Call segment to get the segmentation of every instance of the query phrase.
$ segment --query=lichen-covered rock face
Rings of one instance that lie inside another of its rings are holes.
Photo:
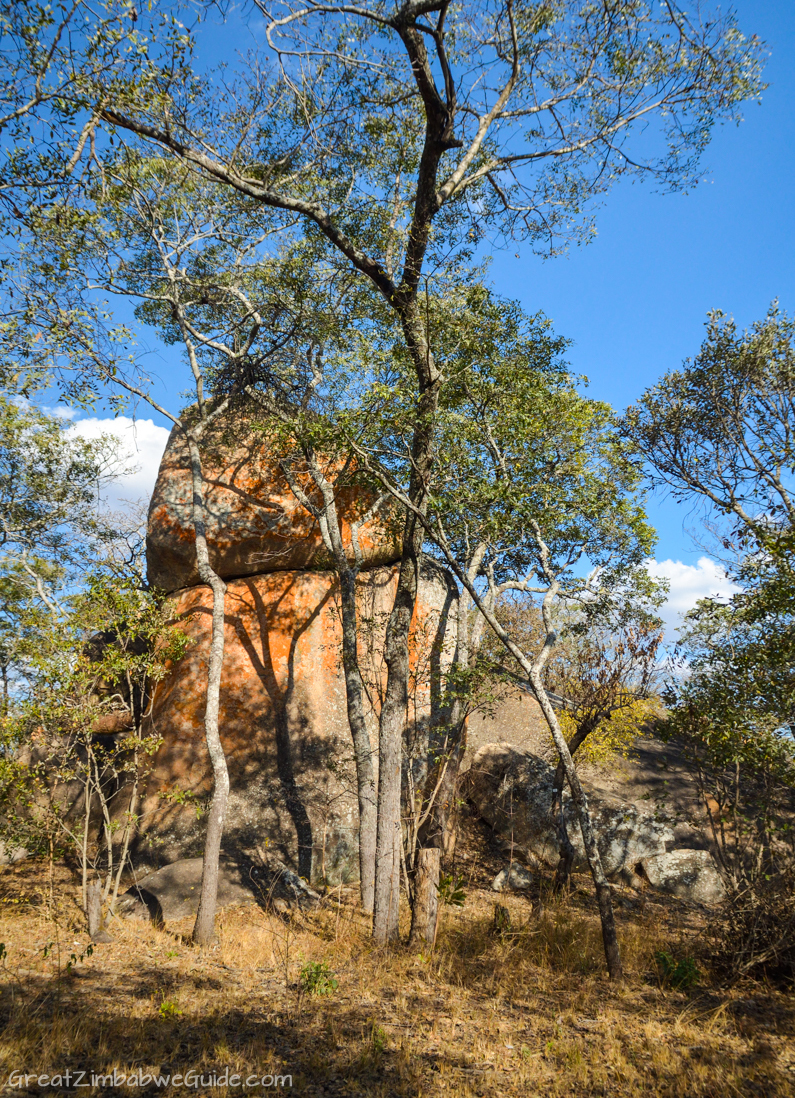
[[[705,850],[678,849],[643,860],[642,868],[652,886],[682,898],[708,905],[719,903],[725,898],[726,890],[711,854]]]
[[[208,430],[201,443],[208,544],[212,566],[223,579],[261,574],[279,570],[320,569],[331,567],[315,518],[295,499],[267,434],[248,422],[222,422]],[[149,509],[147,547],[149,583],[166,591],[173,591],[200,583],[196,565],[189,450],[183,436],[175,427],[167,443]],[[395,562],[400,556],[400,536],[392,512],[386,510],[362,526],[359,539],[366,568]],[[373,499],[359,487],[339,483],[336,495],[344,542],[352,558],[351,524],[364,517]],[[304,470],[296,465],[296,476],[311,497],[318,494]],[[346,478],[337,467],[323,469],[333,483]]]
[[[257,858],[273,849],[301,875],[313,880],[346,881],[358,876],[358,806],[342,664],[338,577],[332,572],[279,571],[229,582],[226,598],[225,650],[220,703],[220,732],[230,771],[231,791],[224,833],[224,849],[248,851]],[[151,726],[163,739],[149,777],[142,812],[140,854],[148,861],[168,861],[202,853],[205,818],[197,818],[196,807],[210,797],[213,781],[203,730],[211,620],[211,591],[200,585],[175,594],[174,618],[194,643],[155,690]],[[455,588],[443,570],[425,567],[412,629],[412,663],[423,670],[412,696],[411,720],[426,721],[434,689],[455,637]],[[371,702],[369,717],[373,747],[377,739],[376,717],[384,681],[383,638],[397,583],[397,566],[373,569],[359,576],[357,604],[361,626],[360,659]]]
[[[714,902],[719,890],[707,869],[719,877],[708,850],[669,850],[677,841],[672,828],[628,803],[596,791],[591,784],[583,780],[605,875],[637,888],[649,884],[694,902]],[[508,744],[484,744],[474,756],[467,778],[467,793],[478,814],[530,865],[556,866],[559,857],[560,839],[552,814],[554,767],[531,752],[518,750]],[[576,853],[575,869],[588,869],[575,807],[567,790],[562,800],[567,832]]]

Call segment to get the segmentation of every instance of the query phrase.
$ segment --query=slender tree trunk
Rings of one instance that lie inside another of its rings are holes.
[[[600,914],[605,955],[609,974],[611,980],[622,980],[623,974],[615,923],[610,886],[605,876],[589,811],[587,799],[556,715],[544,688],[537,660],[531,669],[530,678],[535,693],[551,731],[572,795],[577,811],[585,849],[595,887]]]
[[[204,724],[206,742],[213,770],[214,786],[210,809],[208,815],[199,906],[193,932],[193,940],[203,946],[214,940],[220,852],[229,794],[229,780],[227,764],[219,732],[219,711],[220,687],[224,653],[224,627],[226,586],[210,565],[207,543],[201,460],[198,443],[194,434],[189,430],[188,437],[191,464],[193,497],[193,511],[198,572],[202,582],[210,586],[213,594],[211,639]]]
[[[439,847],[420,848],[417,854],[417,861],[414,882],[414,901],[412,909],[412,920],[409,944],[413,946],[426,944],[432,947],[435,942],[438,917],[438,889],[440,873],[440,863],[441,851]]]
[[[466,746],[466,727],[467,703],[462,697],[456,696],[447,712],[443,714],[450,732],[445,756],[433,771],[426,784],[426,818],[417,828],[417,851],[412,851],[414,863],[419,873],[419,859],[427,851],[438,847],[441,857],[425,866],[424,875],[432,874],[432,886],[437,894],[442,862],[452,857],[455,839],[453,828],[455,816],[454,800],[461,766]],[[474,623],[470,622],[469,613],[472,600],[465,586],[460,592],[457,610],[457,640],[454,661],[458,671],[467,671],[471,654],[477,652],[482,634],[484,622],[482,615],[478,615]],[[467,567],[467,577],[474,583],[485,555],[486,544],[478,544]],[[418,902],[422,903],[415,878],[412,908],[412,937],[415,933],[415,909]]]
[[[374,903],[377,821],[376,781],[372,747],[365,718],[364,689],[358,658],[358,638],[356,596],[356,577],[354,571],[347,568],[340,571],[343,638],[343,664],[345,677],[348,720],[354,747],[359,811],[359,854],[361,903],[364,911],[372,915]]]
[[[324,473],[311,446],[304,446],[304,454],[313,480],[323,496],[323,507],[317,506],[301,487],[288,462],[282,462],[282,467],[294,496],[317,519],[325,547],[333,554],[340,583],[342,622],[342,650],[348,722],[354,747],[359,815],[359,845],[360,892],[363,911],[372,915],[374,904],[375,861],[377,816],[375,768],[365,710],[365,691],[359,663],[358,646],[358,613],[356,599],[356,581],[362,562],[357,525],[352,524],[351,537],[355,560],[353,566],[348,560],[340,526],[334,487]]]
[[[102,885],[100,879],[96,878],[88,883],[87,889],[86,912],[89,934],[93,942],[109,942],[113,940],[109,934],[104,930],[102,915]]]
[[[397,941],[399,937],[399,894],[402,841],[401,816],[401,780],[403,737],[408,709],[409,659],[409,633],[417,596],[425,530],[414,511],[409,509],[406,514],[401,562],[395,598],[386,633],[384,650],[387,669],[387,682],[379,725],[378,825],[377,830],[373,938],[378,943]],[[425,514],[429,481],[434,465],[435,422],[441,379],[428,343],[423,319],[418,308],[414,289],[398,309],[405,338],[414,363],[419,385],[412,449],[408,498],[421,515]]]
[[[403,738],[408,702],[409,661],[408,638],[417,592],[419,564],[419,554],[407,553],[406,542],[399,574],[394,606],[388,623],[385,641],[385,659],[387,666],[387,684],[379,725],[378,817],[377,822],[373,938],[379,943],[398,941],[401,832],[401,783]],[[416,528],[409,530],[410,548],[416,536]]]
[[[560,841],[559,860],[553,882],[553,893],[560,893],[568,888],[576,853],[571,841],[563,811],[563,790],[565,779],[565,770],[562,760],[558,759],[553,786],[552,816],[557,828]],[[591,731],[590,725],[577,730],[567,744],[572,759]]]

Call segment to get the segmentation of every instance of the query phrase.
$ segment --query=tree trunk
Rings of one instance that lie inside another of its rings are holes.
[[[418,849],[414,885],[414,900],[409,944],[415,946],[426,944],[432,948],[435,942],[438,917],[438,890],[440,875],[440,862],[441,850],[437,847]]]
[[[113,940],[103,927],[102,910],[102,885],[100,879],[96,878],[87,883],[86,900],[86,912],[89,934],[93,942],[109,942]]]
[[[414,511],[407,509],[403,537],[403,549],[396,593],[386,632],[384,652],[388,676],[379,725],[378,824],[377,828],[373,939],[379,943],[398,941],[400,866],[402,839],[400,809],[403,736],[407,713],[410,666],[409,655],[409,633],[417,596],[425,530]],[[400,309],[402,326],[420,385],[412,444],[408,498],[421,514],[425,513],[429,480],[434,464],[435,421],[440,381],[425,335],[424,325],[414,296]]]
[[[351,538],[356,564],[351,565],[347,556],[340,527],[334,487],[322,470],[313,448],[306,445],[304,453],[311,475],[323,498],[323,507],[317,506],[302,488],[287,461],[282,462],[282,467],[295,498],[317,519],[325,547],[333,554],[340,583],[342,622],[342,649],[348,722],[354,747],[359,815],[359,845],[360,891],[362,906],[366,913],[372,914],[374,906],[375,863],[377,816],[375,772],[373,753],[365,716],[365,692],[358,659],[358,614],[356,600],[356,581],[362,562],[356,523],[351,527]]]
[[[563,763],[559,758],[554,778],[552,815],[557,827],[560,840],[559,859],[553,883],[553,893],[560,893],[568,888],[575,857],[575,850],[571,842],[563,812],[563,789],[565,778],[565,771]],[[572,759],[592,730],[589,725],[577,730],[567,744]]]
[[[377,815],[375,772],[372,747],[365,719],[364,690],[358,659],[358,639],[355,574],[352,569],[340,569],[343,645],[343,664],[345,677],[348,720],[354,747],[359,811],[359,854],[361,902],[364,911],[371,914],[374,909]]]
[[[377,827],[373,938],[380,943],[398,940],[401,833],[401,784],[403,739],[408,703],[409,664],[408,637],[416,599],[421,555],[422,530],[409,514],[406,524],[403,553],[394,604],[388,623],[385,641],[385,660],[388,670],[385,697],[380,716],[379,729],[378,821]]]
[[[586,853],[595,887],[600,914],[605,955],[610,978],[617,981],[623,979],[623,973],[617,936],[610,887],[605,876],[590,815],[586,796],[555,713],[541,681],[541,672],[539,666],[533,666],[530,677],[533,688],[548,724],[571,790],[573,800],[576,807]]]
[[[228,770],[219,732],[219,711],[220,687],[224,653],[225,584],[210,566],[206,537],[201,461],[197,439],[190,431],[188,437],[190,451],[193,493],[193,508],[198,572],[202,582],[210,586],[213,594],[212,627],[204,724],[206,742],[213,770],[214,782],[213,794],[207,824],[199,906],[193,932],[193,939],[197,944],[206,945],[213,942],[218,884],[220,849],[229,795],[229,781]]]

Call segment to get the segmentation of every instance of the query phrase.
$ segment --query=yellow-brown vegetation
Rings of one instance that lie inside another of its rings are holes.
[[[464,908],[445,908],[434,954],[374,949],[352,890],[331,889],[318,912],[285,918],[251,905],[226,908],[218,918],[218,946],[206,951],[189,945],[191,919],[158,928],[140,921],[112,921],[113,943],[95,946],[90,956],[76,889],[66,868],[56,866],[51,899],[47,865],[31,863],[0,870],[0,939],[5,945],[0,1052],[0,1093],[23,1093],[6,1082],[13,1071],[55,1076],[68,1070],[99,1074],[197,1073],[204,1078],[193,1094],[265,1094],[283,1088],[211,1086],[211,1074],[292,1075],[292,1093],[303,1095],[432,1096],[520,1095],[701,1096],[781,1096],[795,1093],[795,1004],[790,993],[759,985],[719,986],[699,959],[703,979],[687,991],[665,986],[654,957],[662,949],[680,957],[698,953],[703,914],[678,902],[617,890],[617,912],[627,980],[614,987],[605,978],[598,919],[585,878],[565,900],[490,893],[482,872],[471,871]],[[325,995],[310,995],[299,975],[308,961],[326,962],[339,986]],[[147,1088],[89,1086],[70,1093],[163,1094],[151,1083]],[[29,1093],[67,1093],[67,1089],[30,1083]],[[509,912],[495,931],[495,902]]]

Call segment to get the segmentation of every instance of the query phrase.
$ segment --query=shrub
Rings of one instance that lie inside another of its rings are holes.
[[[731,895],[713,919],[710,928],[711,960],[716,969],[731,977],[747,975],[761,976],[789,983],[795,979],[795,868],[789,867],[773,876],[761,877],[745,888]]]
[[[338,981],[326,961],[313,962],[309,961],[301,968],[299,976],[302,990],[310,995],[330,995],[338,988]]]

